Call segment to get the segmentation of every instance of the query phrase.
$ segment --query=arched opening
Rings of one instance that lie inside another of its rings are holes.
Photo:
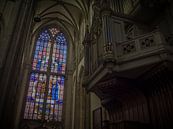
[[[28,84],[28,89],[26,94],[25,105],[24,115],[23,118],[27,120],[38,120],[53,121],[57,121],[61,122],[62,118],[63,98],[64,91],[65,71],[66,67],[67,49],[67,40],[65,35],[58,27],[54,27],[50,26],[52,27],[47,27],[41,30],[36,39],[32,58],[32,64],[29,77]]]

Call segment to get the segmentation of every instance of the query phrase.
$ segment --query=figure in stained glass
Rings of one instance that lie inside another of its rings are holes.
[[[33,57],[32,66],[32,70],[30,76],[28,91],[26,99],[26,103],[24,115],[24,119],[32,119],[36,120],[43,119],[51,121],[61,121],[62,113],[63,96],[64,88],[64,77],[66,65],[66,61],[67,45],[66,39],[64,35],[59,29],[55,28],[50,28],[45,30],[40,33],[37,40],[36,41],[35,49]]]

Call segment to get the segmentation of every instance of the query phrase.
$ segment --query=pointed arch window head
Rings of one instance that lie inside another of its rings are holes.
[[[56,28],[50,28],[49,30],[51,33],[53,37],[60,31]]]
[[[67,49],[67,42],[64,33],[59,30],[59,29],[55,27],[53,28],[49,28],[45,30],[44,30],[39,34],[35,44],[35,49],[33,53],[32,70],[30,74],[29,86],[28,89],[24,114],[24,119],[31,119],[36,120],[43,119],[49,121],[61,121],[62,117],[63,97],[64,88],[65,72],[66,65]]]

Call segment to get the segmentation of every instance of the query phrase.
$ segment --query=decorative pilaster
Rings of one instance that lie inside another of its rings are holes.
[[[84,76],[88,76],[89,74],[89,48],[90,38],[89,29],[87,25],[86,30],[86,32],[85,37],[83,42],[84,48],[84,64],[85,68],[84,72]]]

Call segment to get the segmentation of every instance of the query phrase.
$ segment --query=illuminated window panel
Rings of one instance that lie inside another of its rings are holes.
[[[51,65],[51,72],[59,73],[64,74],[65,74],[66,62],[66,57],[67,49],[66,40],[63,33],[59,33],[56,38],[56,42],[53,46],[52,62]]]
[[[37,41],[36,40],[36,45],[35,50],[34,57],[32,65],[32,69],[35,70],[43,71],[47,71],[49,60],[51,45],[50,35],[49,35],[48,31],[45,31],[41,33]]]
[[[67,47],[67,45],[65,37],[63,33],[61,32],[56,28],[49,28],[49,29],[42,31],[39,35],[36,41],[35,46],[32,65],[32,70],[30,76],[29,85],[28,89],[25,109],[24,114],[24,119],[41,120],[39,119],[50,121],[61,121],[62,115],[63,98],[64,86],[64,79],[66,63]]]
[[[55,76],[51,75],[49,81],[48,95],[47,96],[46,107],[45,118],[46,120],[50,120],[50,122],[53,118],[55,121],[59,121],[61,120],[62,112],[63,97],[64,87],[64,77],[62,76]]]
[[[52,37],[56,37],[54,36],[60,31],[56,28],[53,28],[49,29],[52,35]]]
[[[26,102],[24,118],[27,119],[40,119],[42,118],[43,106],[44,99],[45,95],[46,82],[46,78],[47,78],[45,74],[31,73],[29,85],[27,97]]]

